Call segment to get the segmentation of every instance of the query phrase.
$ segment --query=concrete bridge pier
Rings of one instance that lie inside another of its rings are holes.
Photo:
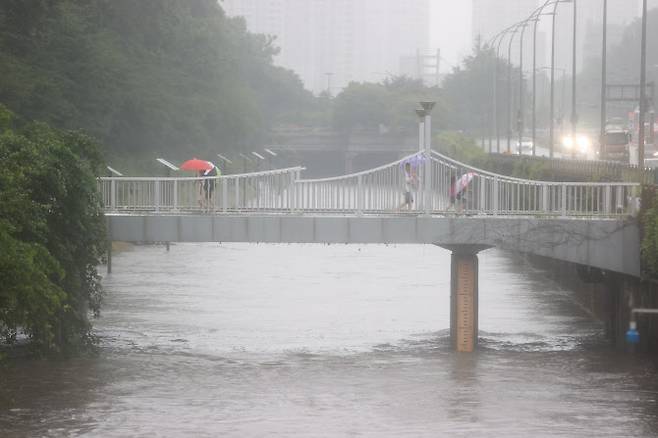
[[[451,343],[456,352],[471,353],[477,348],[478,339],[478,253],[489,247],[478,245],[449,245],[442,247],[452,251],[451,262],[451,289],[450,302],[451,306],[450,329]]]

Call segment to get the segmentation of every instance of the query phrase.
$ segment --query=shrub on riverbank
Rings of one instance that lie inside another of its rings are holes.
[[[12,128],[12,115],[0,104],[0,219],[0,332],[0,336],[5,343],[15,343],[22,333],[27,335],[34,347],[41,352],[66,352],[83,345],[89,338],[88,311],[98,312],[100,302],[100,284],[96,269],[105,246],[104,235],[104,222],[96,189],[95,175],[99,174],[102,161],[97,145],[88,137],[79,133],[58,131],[43,124],[32,123],[17,129]]]
[[[658,200],[656,190],[656,186],[651,185],[647,185],[643,187],[641,204],[642,208],[640,215],[640,222],[642,231],[641,256],[643,272],[651,277],[658,278]]]

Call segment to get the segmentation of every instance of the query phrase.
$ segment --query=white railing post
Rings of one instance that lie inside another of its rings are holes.
[[[229,179],[228,178],[224,178],[220,180],[222,181],[222,210],[225,214],[226,213],[228,209],[228,183]]]
[[[494,215],[497,215],[499,210],[499,181],[497,177],[496,176],[493,180],[493,187],[492,194],[493,198],[492,209]]]
[[[295,172],[291,172],[290,176],[289,187],[287,191],[288,195],[288,206],[291,212],[294,212],[295,210],[296,186],[297,188],[296,177]]]
[[[237,178],[234,178],[235,192],[234,191],[235,197],[235,209],[238,210],[240,209],[240,198],[239,181],[239,177],[235,177]]]
[[[363,214],[364,202],[363,183],[362,179],[362,175],[357,176],[357,212],[358,216]]]
[[[174,212],[178,211],[178,179],[174,179],[173,184],[173,203],[172,208]]]
[[[154,182],[154,203],[155,211],[158,212],[160,211],[160,202],[161,184],[161,180],[156,179]]]
[[[481,212],[485,212],[486,208],[486,181],[487,181],[485,177],[480,177],[479,179],[480,185],[480,189],[478,210]]]
[[[612,188],[609,184],[605,186],[604,195],[604,213],[609,215],[610,214],[614,211],[614,209],[612,205]]]
[[[550,208],[549,203],[549,192],[550,194],[549,185],[547,184],[542,184],[541,188],[542,198],[542,212],[547,213],[548,213]]]
[[[562,216],[566,216],[567,214],[567,186],[566,184],[562,184],[561,189],[561,210]]]
[[[112,211],[116,211],[116,181],[113,179],[111,179],[110,184],[110,206]]]
[[[432,200],[431,193],[432,171],[430,147],[431,143],[431,133],[429,133],[426,139],[427,148],[425,154],[425,167],[424,184],[423,191],[424,195],[423,199],[424,205],[424,211],[426,215],[430,215],[432,211]],[[427,124],[428,122],[426,121],[426,126],[432,126]]]

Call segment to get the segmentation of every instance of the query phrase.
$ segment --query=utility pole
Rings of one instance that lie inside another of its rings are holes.
[[[607,116],[607,109],[606,105],[607,91],[607,14],[608,0],[603,0],[603,24],[602,55],[602,64],[601,69],[602,73],[601,88],[601,103],[600,126],[600,159],[606,159],[605,152],[605,132]]]
[[[507,94],[507,120],[508,124],[507,129],[507,153],[510,154],[511,152],[512,123],[512,98],[513,100],[512,91],[512,70],[513,70],[511,54],[514,37],[518,30],[517,26],[511,34],[509,43],[508,48],[508,71],[507,80],[508,78],[507,89],[508,93]]]
[[[552,17],[552,28],[551,51],[550,88],[550,118],[549,141],[549,154],[550,158],[554,158],[554,121],[555,117],[554,112],[554,104],[555,96],[554,90],[555,68],[555,32],[557,8],[560,2],[555,2],[554,5]]]
[[[647,0],[643,0],[642,13],[642,27],[641,50],[641,58],[640,97],[639,120],[638,156],[638,166],[640,169],[644,168],[645,131],[645,120],[647,109],[646,82],[646,42],[647,20]]]
[[[577,0],[573,0],[573,31],[572,76],[572,112],[571,117],[572,139],[574,146],[572,149],[572,154],[575,158],[576,150],[576,139],[578,118],[576,105],[577,81],[577,56],[576,58],[577,50]]]
[[[536,154],[536,87],[537,53],[537,29],[539,21],[539,15],[534,22],[533,35],[533,47],[532,88],[532,155],[535,156]]]
[[[522,145],[524,126],[524,92],[523,53],[524,45],[523,47],[525,31],[528,23],[527,21],[523,26],[521,31],[520,40],[520,49],[519,62],[519,107],[517,121],[518,129],[519,133],[518,140],[518,151],[519,155],[522,155]]]
[[[432,205],[431,204],[432,197],[430,192],[432,180],[432,171],[431,148],[432,136],[431,113],[435,105],[435,102],[428,101],[424,101],[420,103],[425,114],[424,129],[425,129],[424,140],[425,151],[424,158],[425,163],[424,174],[424,210],[427,215],[431,214]]]

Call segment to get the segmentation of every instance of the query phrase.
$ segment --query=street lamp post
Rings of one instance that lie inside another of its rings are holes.
[[[260,163],[263,162],[265,162],[266,158],[261,154],[257,153],[259,152],[252,151],[251,154],[257,158],[256,163],[256,169],[257,171],[261,171],[261,167]]]
[[[500,49],[505,37],[510,29],[509,28],[499,34],[500,38],[497,45],[495,63],[494,73],[493,94],[493,103],[494,101],[493,109],[493,123],[495,127],[496,135],[496,152],[500,154],[500,128],[498,118],[498,94],[497,90],[498,80],[498,71],[500,55]]]
[[[606,101],[607,99],[607,14],[608,0],[603,0],[603,9],[602,52],[602,63],[601,70],[602,74],[601,87],[600,130],[600,159],[606,159],[605,153],[606,154],[604,141],[605,137],[605,131],[607,115]]]
[[[537,59],[537,30],[539,21],[539,17],[534,23],[533,30],[533,62],[532,95],[532,155],[535,156],[536,154],[536,73],[537,65],[536,67]]]
[[[424,127],[425,118],[426,114],[424,109],[423,108],[419,108],[415,110],[415,112],[419,119],[419,134],[418,151],[421,152],[423,151],[425,147],[424,136],[425,136]]]
[[[578,10],[577,5],[577,0],[573,0],[573,37],[572,60],[572,107],[571,122],[572,134],[571,138],[574,143],[574,147],[572,149],[572,154],[575,158],[576,151],[575,142],[577,130],[578,117],[576,104],[577,90],[577,14]]]
[[[519,100],[518,123],[519,136],[518,151],[520,156],[522,153],[522,141],[524,129],[524,84],[523,61],[523,46],[526,27],[530,22],[534,21],[536,30],[536,23],[539,21],[539,17],[535,17],[536,10],[523,24],[521,32],[520,41],[519,70]],[[536,58],[536,53],[532,55]],[[533,149],[534,151],[534,144]]]
[[[551,54],[550,89],[550,111],[549,109],[550,117],[549,140],[549,154],[550,158],[554,158],[554,92],[555,50],[555,31],[557,8],[560,2],[556,2],[553,9],[552,24]]]
[[[536,94],[536,89],[537,55],[537,30],[540,19],[538,18],[543,15],[555,15],[551,13],[543,13],[544,9],[550,5],[555,0],[546,0],[544,4],[537,9],[537,18],[534,22],[533,31],[533,63],[532,96],[532,155],[536,156],[536,101],[537,103]]]
[[[428,101],[424,101],[420,103],[425,114],[424,129],[425,127],[424,139],[425,151],[424,186],[424,206],[425,214],[430,215],[432,206],[431,203],[431,193],[430,193],[432,178],[431,142],[432,129],[431,126],[431,113],[435,105],[435,102]]]
[[[507,77],[508,81],[507,86],[508,93],[507,110],[507,120],[508,124],[507,129],[507,154],[511,153],[512,120],[512,65],[511,54],[514,37],[518,31],[519,27],[518,24],[511,33],[511,34],[508,46],[508,73]]]
[[[500,53],[500,49],[504,38],[509,28],[507,28],[494,36],[491,41],[491,47],[496,46],[494,60],[492,94],[492,119],[493,131],[495,131],[496,139],[496,149],[497,153],[500,153],[500,136],[498,118],[498,89],[497,91]]]
[[[264,150],[268,155],[268,159],[270,171],[274,169],[272,161],[275,156],[276,158],[278,154],[270,149],[268,148],[264,148]]]
[[[643,0],[642,13],[642,27],[641,50],[640,85],[640,97],[638,143],[638,166],[641,170],[644,166],[645,133],[645,118],[647,110],[646,81],[646,43],[647,21],[647,0]]]

